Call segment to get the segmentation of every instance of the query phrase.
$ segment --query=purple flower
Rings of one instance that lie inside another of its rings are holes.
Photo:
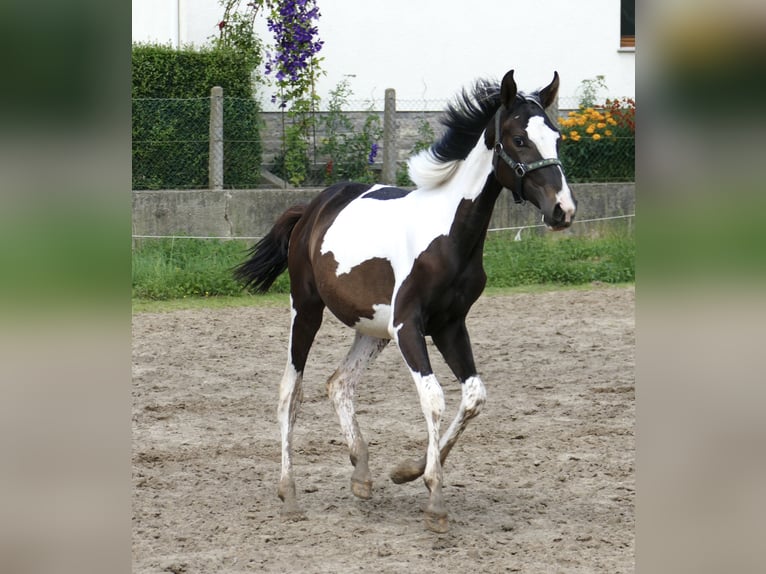
[[[273,34],[276,47],[275,53],[266,55],[265,70],[266,75],[276,72],[275,76],[280,86],[300,85],[306,75],[312,73],[310,63],[323,46],[323,42],[318,39],[318,30],[313,21],[319,18],[320,14],[315,0],[282,0],[277,9],[267,21],[268,28]]]
[[[370,152],[368,156],[368,163],[373,165],[374,161],[374,160],[377,155],[379,148],[378,144],[374,142],[371,146]]]

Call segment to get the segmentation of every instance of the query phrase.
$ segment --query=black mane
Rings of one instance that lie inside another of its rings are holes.
[[[439,120],[447,129],[443,136],[431,146],[432,153],[441,162],[465,159],[476,144],[485,127],[500,106],[500,82],[483,79],[475,83],[470,93],[463,89],[453,102],[449,103],[445,111],[445,116]]]

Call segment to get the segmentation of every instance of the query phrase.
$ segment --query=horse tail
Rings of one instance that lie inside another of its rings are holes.
[[[233,269],[233,274],[235,278],[243,283],[245,287],[253,287],[257,292],[266,293],[274,282],[287,268],[289,239],[295,226],[305,212],[307,205],[303,204],[290,207],[279,217],[268,234],[259,240],[248,252],[249,258]]]

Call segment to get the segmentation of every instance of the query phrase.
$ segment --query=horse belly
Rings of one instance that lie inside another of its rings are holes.
[[[391,338],[389,327],[391,315],[391,306],[386,304],[375,304],[373,307],[374,313],[372,318],[364,317],[360,317],[358,321],[352,327],[359,332],[366,335],[384,339]]]
[[[348,272],[336,275],[338,265],[331,252],[316,258],[314,265],[314,274],[319,295],[329,310],[345,324],[358,330],[364,334],[382,338],[389,338],[388,325],[391,314],[390,307],[394,285],[394,274],[391,264],[387,259],[375,257],[355,266]]]

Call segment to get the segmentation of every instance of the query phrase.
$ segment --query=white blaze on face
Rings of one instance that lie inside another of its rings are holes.
[[[557,152],[556,145],[559,135],[556,131],[547,126],[542,116],[532,116],[529,121],[526,129],[528,138],[537,148],[543,158],[557,158]],[[575,206],[571,191],[566,181],[563,171],[559,166],[561,172],[562,184],[562,188],[556,194],[557,201],[565,215],[565,221],[569,222],[575,211]]]

